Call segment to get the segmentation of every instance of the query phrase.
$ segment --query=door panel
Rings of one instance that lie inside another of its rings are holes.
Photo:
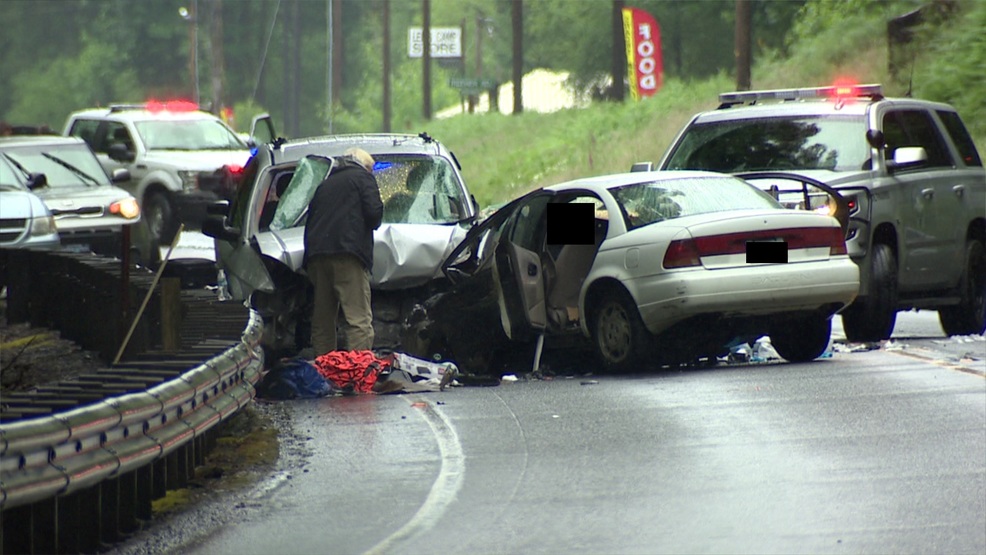
[[[537,253],[520,247],[511,243],[507,243],[508,250],[515,281],[516,291],[519,296],[519,305],[524,309],[522,323],[534,329],[544,329],[546,325],[546,307],[544,285],[540,257]]]

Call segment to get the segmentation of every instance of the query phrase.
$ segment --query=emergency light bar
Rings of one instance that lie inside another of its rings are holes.
[[[763,100],[778,100],[782,101],[825,98],[833,98],[838,99],[860,97],[868,97],[874,100],[883,98],[881,84],[869,84],[865,85],[841,85],[825,87],[769,90],[759,91],[745,91],[719,94],[720,107],[726,107],[736,104],[753,103]]]

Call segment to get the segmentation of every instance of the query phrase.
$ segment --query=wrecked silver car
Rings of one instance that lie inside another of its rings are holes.
[[[383,224],[374,233],[374,262],[371,280],[376,337],[374,348],[398,349],[403,319],[417,303],[447,287],[440,264],[465,236],[477,216],[477,205],[464,184],[457,159],[444,145],[423,133],[419,135],[391,134],[338,135],[292,140],[279,139],[260,147],[245,167],[242,184],[225,214],[214,214],[203,224],[203,232],[215,239],[217,265],[227,281],[228,296],[235,300],[247,300],[265,319],[265,346],[277,352],[297,351],[309,345],[312,290],[301,266],[304,252],[303,238],[308,203],[317,186],[330,173],[336,158],[353,146],[368,151],[376,161],[374,168],[384,206]]]

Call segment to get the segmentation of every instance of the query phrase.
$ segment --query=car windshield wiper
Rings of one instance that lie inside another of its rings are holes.
[[[13,157],[8,153],[0,153],[3,157],[13,164],[18,170],[22,172],[24,176],[29,178],[31,174],[26,168]]]
[[[45,157],[68,169],[77,175],[87,180],[93,184],[99,186],[100,182],[95,178],[72,164],[56,156],[46,152],[40,153]]]

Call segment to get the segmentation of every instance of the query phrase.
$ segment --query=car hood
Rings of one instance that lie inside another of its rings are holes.
[[[422,285],[434,279],[443,277],[441,263],[466,235],[467,229],[460,225],[384,224],[374,231],[373,268],[371,278],[371,287],[379,289],[400,289]],[[303,261],[304,247],[303,228],[298,227],[280,231],[263,232],[256,235],[256,246],[262,255],[277,260],[294,271],[300,270]],[[267,289],[273,284],[258,267],[253,279],[248,279],[252,288]],[[226,265],[235,265],[238,269],[237,274],[243,274],[239,267],[250,264],[245,260],[237,262],[231,260]]]
[[[226,165],[234,165],[241,166],[245,165],[251,155],[249,150],[206,150],[198,151],[158,150],[150,150],[143,160],[150,165],[167,166],[174,166],[182,170],[197,171],[213,171]]]
[[[37,206],[37,201],[30,192],[24,191],[0,190],[0,218],[5,219],[29,218],[44,215],[43,207]]]
[[[50,210],[71,212],[88,207],[98,207],[103,208],[112,203],[130,196],[125,190],[116,187],[106,186],[92,187],[80,186],[74,187],[40,188],[33,191],[43,200]]]

